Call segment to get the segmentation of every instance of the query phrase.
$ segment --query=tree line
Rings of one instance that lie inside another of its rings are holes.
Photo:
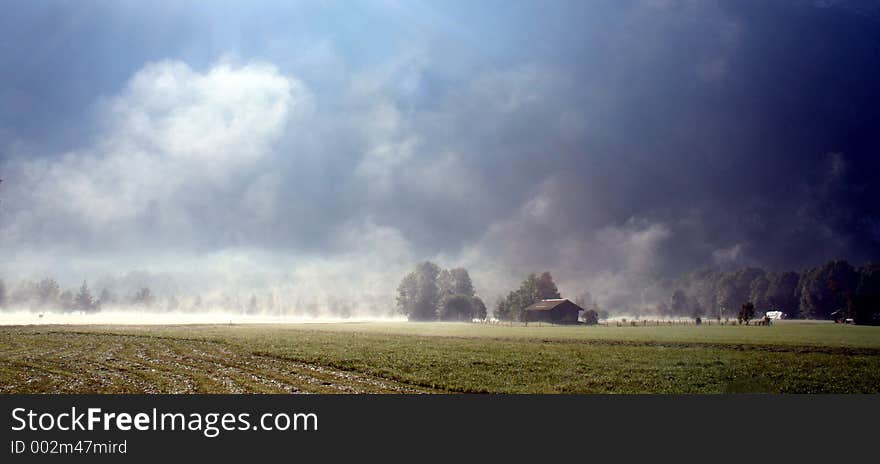
[[[365,296],[356,301],[338,297],[320,298],[281,298],[273,291],[243,297],[235,291],[203,298],[201,294],[186,295],[170,292],[158,294],[148,286],[133,287],[126,291],[106,287],[97,292],[93,291],[85,280],[78,288],[64,289],[54,278],[46,277],[40,280],[23,280],[11,288],[0,278],[0,310],[18,310],[93,313],[110,309],[141,310],[153,312],[209,312],[218,310],[236,314],[273,316],[300,315],[313,317],[330,316],[346,318],[351,316],[358,310],[366,309],[368,313],[376,315],[390,315],[387,299],[380,300],[372,296]]]
[[[739,311],[744,303],[751,303],[762,315],[764,311],[780,310],[790,318],[819,319],[853,318],[858,323],[868,323],[880,309],[880,265],[871,263],[857,268],[844,260],[831,260],[823,265],[801,271],[785,271],[773,272],[757,267],[748,267],[725,272],[717,269],[705,269],[689,273],[677,279],[657,282],[645,293],[667,295],[659,299],[654,309],[658,316],[697,317],[737,317]]]
[[[744,303],[752,303],[759,315],[771,310],[783,311],[790,318],[825,319],[852,318],[858,323],[875,323],[880,304],[880,264],[867,264],[857,268],[844,260],[832,260],[820,266],[800,271],[770,271],[757,267],[747,267],[734,270],[702,269],[671,279],[659,279],[646,286],[631,289],[643,301],[637,306],[594,300],[587,291],[572,301],[606,320],[611,313],[631,315],[652,314],[661,317],[712,317],[736,318]],[[125,307],[165,311],[197,311],[217,309],[246,314],[286,315],[295,311],[314,316],[329,313],[343,317],[351,315],[356,304],[367,305],[371,313],[388,314],[387,299],[355,301],[333,298],[326,301],[300,300],[286,304],[272,292],[258,298],[255,294],[243,299],[233,292],[207,301],[198,295],[180,299],[174,294],[159,297],[148,287],[136,288],[121,296],[108,287],[95,294],[85,281],[78,288],[62,289],[56,280],[48,277],[38,281],[22,281],[12,290],[0,278],[0,308],[94,312],[109,308]],[[486,305],[476,294],[469,272],[462,268],[445,270],[426,260],[403,278],[397,291],[397,310],[412,320],[462,320],[483,319],[488,316]],[[560,298],[560,293],[549,272],[530,274],[517,288],[497,300],[491,315],[500,320],[520,320],[523,308],[543,299]]]
[[[476,319],[486,319],[487,309],[482,299],[477,296],[469,272],[465,268],[441,269],[436,263],[425,261],[418,264],[414,270],[404,276],[398,287],[396,300],[397,310],[412,321],[429,321],[433,320],[454,321],[470,321]]]
[[[869,263],[859,268],[839,259],[801,271],[771,271],[758,267],[748,267],[726,271],[715,268],[697,270],[672,279],[657,279],[645,287],[632,289],[633,294],[641,294],[642,304],[637,307],[609,305],[601,310],[598,302],[587,291],[573,300],[584,309],[584,320],[607,319],[611,313],[641,316],[651,314],[659,317],[730,318],[746,320],[773,310],[784,312],[787,318],[820,319],[852,318],[857,323],[877,323],[880,309],[880,265]],[[466,269],[441,270],[436,264],[426,261],[418,265],[415,270],[405,276],[398,289],[397,308],[411,320],[467,320],[486,317],[485,306],[474,294],[472,283]],[[518,287],[497,300],[493,312],[495,319],[521,321],[524,308],[541,300],[562,298],[550,272],[531,273]]]
[[[15,290],[9,291],[4,281],[0,278],[0,308],[8,308],[15,307],[39,310],[58,310],[66,312],[78,312],[93,313],[109,306],[115,306],[129,304],[134,306],[152,307],[157,299],[148,287],[138,289],[127,299],[121,298],[110,290],[105,288],[96,297],[85,280],[78,289],[70,289],[62,290],[60,284],[53,278],[47,277],[39,281],[23,281]]]
[[[477,319],[482,320],[487,318],[488,312],[484,303],[475,293],[474,287],[467,270],[463,268],[444,270],[433,262],[425,261],[417,265],[414,270],[404,276],[398,288],[397,309],[411,321],[428,321],[432,320],[453,321],[471,321]],[[559,299],[561,295],[550,272],[529,274],[518,288],[498,300],[493,311],[493,316],[497,319],[507,321],[516,321],[523,320],[523,310],[533,304],[546,299]],[[594,307],[586,310],[583,316],[586,323],[597,324],[599,316],[598,309],[594,302]]]

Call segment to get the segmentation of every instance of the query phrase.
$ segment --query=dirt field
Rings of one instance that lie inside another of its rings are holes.
[[[420,393],[428,390],[376,377],[264,355],[256,355],[229,345],[215,342],[125,335],[66,333],[20,333],[12,337],[9,332],[0,332],[0,393],[325,393]]]

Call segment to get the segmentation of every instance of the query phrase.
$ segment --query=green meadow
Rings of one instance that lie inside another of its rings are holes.
[[[702,394],[725,393],[877,393],[880,389],[880,328],[815,322],[783,321],[768,327],[727,325],[591,326],[512,325],[386,322],[322,324],[129,326],[9,326],[0,328],[0,391],[8,393],[222,393],[226,392],[317,393],[671,393]]]

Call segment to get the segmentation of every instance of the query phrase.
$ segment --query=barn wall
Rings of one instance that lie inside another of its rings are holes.
[[[578,307],[572,304],[562,304],[550,310],[530,310],[525,312],[525,321],[530,322],[567,323],[576,323],[578,319]]]

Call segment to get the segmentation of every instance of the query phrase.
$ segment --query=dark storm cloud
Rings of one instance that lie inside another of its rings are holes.
[[[403,270],[425,257],[472,268],[477,286],[491,297],[533,270],[551,269],[568,293],[590,290],[607,298],[628,291],[627,283],[709,265],[797,268],[840,256],[859,263],[880,257],[876,121],[880,120],[880,15],[877,7],[855,2],[699,2],[657,1],[636,2],[371,4],[343,3],[215,8],[161,5],[162,22],[135,4],[110,7],[10,5],[4,19],[2,96],[3,250],[13,258],[3,266],[6,274],[44,272],[117,274],[139,268],[190,276],[221,274],[228,285],[289,285],[293,291],[334,293],[326,286],[388,295]]]

